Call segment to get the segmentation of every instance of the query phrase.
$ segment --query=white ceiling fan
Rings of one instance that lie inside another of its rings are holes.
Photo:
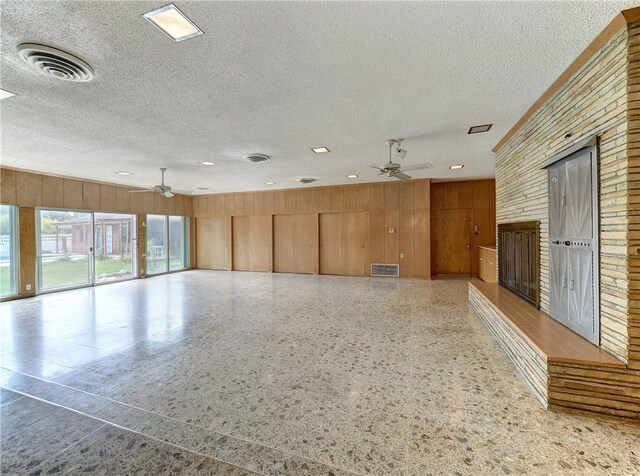
[[[368,166],[380,170],[380,175],[387,174],[387,176],[403,180],[411,179],[412,177],[403,172],[409,171],[432,168],[432,164],[428,163],[413,165],[411,165],[404,167],[400,164],[392,162],[392,150],[395,146],[397,152],[401,158],[405,157],[407,151],[401,147],[402,139],[393,139],[385,141],[385,142],[389,148],[389,162],[382,166]]]
[[[131,190],[128,192],[132,193],[155,192],[161,193],[164,197],[169,198],[173,197],[174,193],[172,192],[172,188],[164,183],[164,175],[167,168],[164,167],[160,169],[162,176],[161,184],[151,187],[143,189]],[[177,193],[191,194],[191,192],[187,191],[174,191]]]

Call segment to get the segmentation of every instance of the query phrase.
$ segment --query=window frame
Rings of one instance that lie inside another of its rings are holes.
[[[20,245],[19,214],[19,209],[17,205],[11,204],[0,203],[1,206],[9,208],[10,243],[9,250],[9,266],[10,270],[9,275],[10,288],[8,294],[0,294],[0,299],[10,299],[20,295]]]

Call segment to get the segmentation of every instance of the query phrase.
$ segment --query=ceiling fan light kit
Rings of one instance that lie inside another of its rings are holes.
[[[401,180],[410,180],[412,177],[405,173],[406,171],[433,168],[430,163],[419,164],[403,167],[401,164],[392,162],[392,154],[394,147],[397,154],[404,158],[406,155],[407,151],[401,147],[402,139],[391,139],[384,141],[389,148],[389,161],[383,166],[368,166],[380,170],[379,176],[385,174],[390,178],[395,178]]]

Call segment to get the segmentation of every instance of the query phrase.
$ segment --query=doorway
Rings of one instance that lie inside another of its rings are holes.
[[[90,212],[73,210],[47,209],[38,209],[36,214],[37,238],[37,292],[44,292],[75,288],[129,279],[136,276],[135,271],[136,246],[135,237],[136,228],[134,215]]]
[[[434,231],[436,244],[436,274],[446,274],[471,275],[471,209],[466,208],[462,209],[442,209],[436,211],[436,227]]]

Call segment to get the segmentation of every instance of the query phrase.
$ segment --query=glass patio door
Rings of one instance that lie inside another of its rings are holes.
[[[38,291],[45,291],[93,285],[94,280],[93,265],[94,236],[92,212],[40,209],[37,214],[38,246]]]

